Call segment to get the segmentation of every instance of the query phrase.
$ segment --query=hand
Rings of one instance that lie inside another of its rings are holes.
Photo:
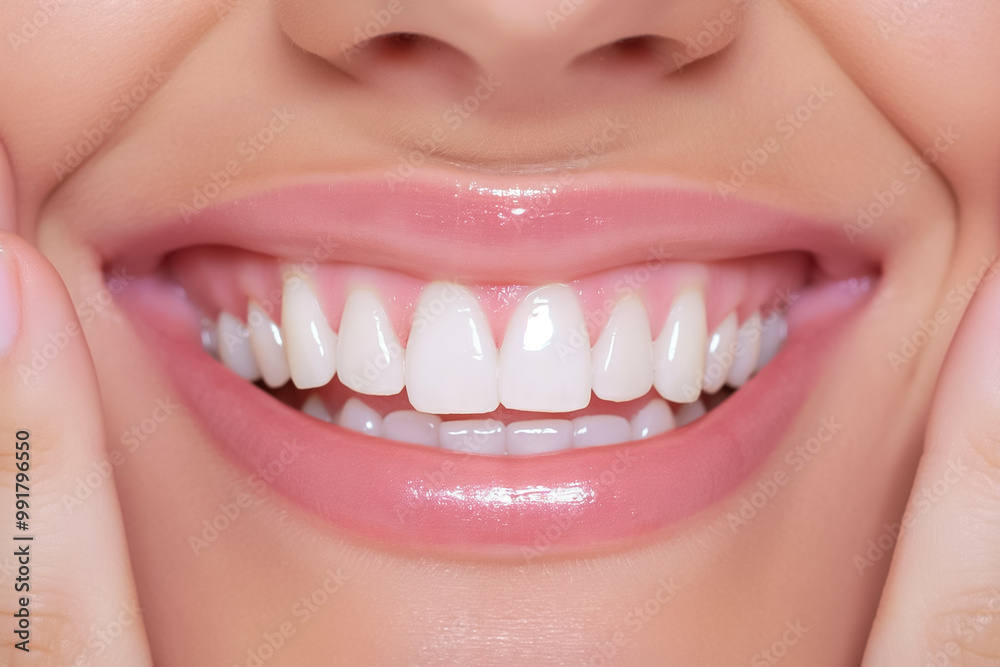
[[[864,667],[963,667],[1000,664],[1000,279],[985,280],[965,315],[950,348],[936,388],[925,440],[925,448],[902,526],[888,578],[863,663]]]
[[[121,514],[106,454],[100,393],[91,357],[70,298],[55,269],[28,243],[12,234],[0,232],[0,509],[0,634],[0,664],[9,666],[144,667],[152,664],[129,561]],[[0,150],[0,229],[10,228],[13,209],[4,156]],[[75,502],[81,483],[94,489],[86,500]]]

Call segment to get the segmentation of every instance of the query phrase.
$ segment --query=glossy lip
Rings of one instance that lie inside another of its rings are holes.
[[[235,376],[200,350],[193,320],[165,327],[162,298],[121,299],[188,402],[221,447],[292,500],[335,525],[365,537],[396,544],[446,546],[466,550],[559,552],[637,538],[695,513],[731,492],[769,455],[791,423],[846,317],[844,308],[833,308],[800,327],[775,359],[754,380],[703,419],[684,428],[641,442],[526,458],[471,456],[363,436],[307,418]],[[307,258],[320,246],[328,254],[321,261],[350,261],[383,266],[433,278],[509,283],[564,279],[648,259],[651,247],[684,261],[723,259],[786,250],[811,251],[820,263],[856,275],[879,263],[876,237],[857,247],[848,245],[838,226],[742,200],[724,201],[708,191],[593,187],[529,191],[471,183],[445,186],[411,182],[394,189],[376,179],[301,184],[224,203],[183,220],[178,214],[138,230],[123,223],[103,225],[92,244],[108,263],[123,263],[137,271],[156,267],[158,258],[175,248],[201,244],[232,245],[290,259]],[[287,458],[290,437],[301,447],[277,476],[267,476],[268,465]]]
[[[94,212],[82,221],[74,215],[78,228],[107,264],[126,265],[138,271],[152,268],[161,255],[179,247],[216,244],[234,246],[291,260],[315,258],[380,266],[431,279],[500,284],[563,281],[600,271],[666,257],[686,261],[709,261],[791,250],[812,253],[821,265],[843,276],[872,272],[886,252],[878,234],[864,235],[856,245],[849,244],[839,225],[742,199],[725,200],[703,186],[686,188],[606,186],[577,179],[573,187],[528,188],[498,181],[470,182],[445,177],[390,186],[379,173],[358,179],[316,177],[287,187],[262,191],[182,216],[179,207],[137,227],[132,217],[121,212]]]

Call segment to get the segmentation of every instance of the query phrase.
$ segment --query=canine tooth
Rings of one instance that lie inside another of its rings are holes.
[[[251,381],[261,379],[260,370],[255,360],[249,344],[249,331],[245,324],[229,313],[224,311],[219,315],[218,322],[219,352],[221,361],[229,368],[239,376]]]
[[[250,334],[250,345],[264,381],[269,387],[274,388],[280,387],[287,383],[290,377],[290,373],[285,355],[280,328],[271,319],[256,303],[251,302],[248,308],[248,323]]]
[[[551,419],[523,421],[511,423],[507,427],[507,454],[522,455],[537,454],[568,449],[573,445],[573,424],[568,420]]]
[[[704,371],[707,330],[704,296],[699,289],[687,289],[676,297],[663,328],[654,345],[654,384],[658,392],[663,398],[678,403],[689,403],[695,401],[700,394]]]
[[[591,351],[582,310],[575,294],[566,285],[552,284],[533,291],[519,304],[509,322],[500,352],[499,373],[499,401],[509,409],[545,412],[567,412],[586,407],[591,398]]]
[[[703,378],[703,392],[710,394],[716,393],[726,383],[735,357],[733,347],[736,342],[738,334],[738,320],[735,312],[730,312],[717,327],[710,337],[707,347],[706,363]]]
[[[350,430],[378,437],[383,436],[383,420],[380,414],[359,399],[352,397],[346,401],[339,414],[337,421],[338,425]]]
[[[433,446],[439,446],[438,428],[442,420],[436,416],[408,410],[401,410],[390,413],[383,418],[383,434],[385,438],[410,443]]]
[[[345,302],[338,333],[337,356],[336,368],[341,382],[358,393],[373,395],[395,395],[404,388],[404,352],[378,294],[368,288],[357,288],[350,292]]]
[[[778,313],[773,311],[763,320],[761,334],[761,344],[757,364],[755,370],[759,370],[769,363],[781,348],[787,336],[787,323],[784,317]]]
[[[631,435],[631,427],[628,420],[623,417],[612,415],[588,415],[572,419],[573,433],[573,448],[580,448],[616,444],[628,441]]]
[[[292,275],[284,280],[281,322],[281,331],[291,376],[295,386],[301,389],[318,387],[326,384],[334,377],[336,370],[336,354],[337,336],[330,327],[322,311],[314,289],[305,278]]]
[[[314,394],[309,396],[303,404],[300,409],[303,413],[326,422],[332,422],[333,419],[325,405],[317,395]]]
[[[442,422],[439,427],[439,442],[443,449],[482,454],[504,454],[506,450],[506,442],[505,427],[500,421],[488,419],[481,420],[463,420]]]
[[[203,347],[211,356],[218,358],[219,354],[218,343],[218,332],[216,324],[211,318],[206,316],[201,319],[201,325],[200,334]]]
[[[701,399],[693,402],[682,405],[678,410],[674,416],[677,427],[684,426],[700,418],[706,414],[707,410]]]
[[[592,349],[593,391],[599,398],[620,402],[638,398],[648,393],[653,383],[653,364],[652,341],[647,311],[641,299],[635,296],[627,296],[618,301],[606,326]]]
[[[499,406],[497,390],[497,350],[487,321],[475,297],[465,288],[452,284],[439,282],[427,285],[420,296],[407,344],[405,364],[405,384],[411,405],[419,411],[440,414],[471,414],[491,412]]]
[[[761,343],[761,319],[759,313],[755,312],[744,322],[739,331],[737,347],[734,361],[729,373],[728,384],[732,387],[737,388],[741,386],[748,380],[757,364]]]
[[[648,438],[669,431],[675,427],[675,418],[667,402],[657,398],[652,400],[639,410],[631,421],[631,439],[636,440]],[[682,409],[700,405],[700,401],[695,403],[687,404]]]

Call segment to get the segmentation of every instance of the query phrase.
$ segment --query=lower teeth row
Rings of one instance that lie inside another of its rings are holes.
[[[302,404],[301,411],[311,416],[363,434],[404,442],[478,454],[497,455],[505,454],[518,455],[538,454],[569,449],[608,445],[652,437],[693,421],[706,413],[706,407],[701,400],[679,406],[675,413],[663,399],[652,399],[630,419],[615,415],[588,415],[570,419],[540,419],[514,422],[506,424],[494,419],[442,420],[439,416],[408,410],[395,411],[383,416],[356,397],[348,399],[336,416],[332,416],[318,396],[312,395]]]

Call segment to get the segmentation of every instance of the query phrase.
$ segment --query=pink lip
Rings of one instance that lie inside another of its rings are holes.
[[[832,299],[794,329],[783,351],[756,378],[706,417],[689,426],[642,442],[528,458],[478,457],[366,437],[307,418],[233,375],[202,352],[189,312],[171,306],[173,294],[142,279],[120,299],[216,442],[284,495],[333,524],[365,537],[398,544],[549,553],[636,538],[698,512],[736,488],[768,455],[787,430],[857,299]],[[233,245],[291,259],[309,256],[320,240],[330,252],[321,261],[349,261],[389,267],[428,277],[507,283],[562,279],[645,260],[653,247],[684,261],[720,259],[788,250],[811,251],[823,265],[856,275],[878,262],[880,240],[874,234],[857,246],[848,246],[838,226],[745,201],[725,201],[706,191],[582,187],[527,195],[502,188],[410,184],[392,189],[376,180],[301,185],[224,203],[183,220],[177,214],[138,228],[113,216],[90,241],[108,264],[124,264],[136,271],[153,267],[170,249],[199,244]],[[528,208],[531,217],[518,225],[513,209]],[[292,439],[302,451],[282,453]],[[279,476],[267,471],[281,460]]]
[[[856,245],[849,244],[839,225],[741,199],[724,200],[708,190],[587,186],[580,177],[574,187],[530,190],[519,186],[436,180],[434,184],[415,182],[390,187],[376,175],[366,180],[326,180],[257,193],[182,217],[176,204],[153,223],[136,226],[130,216],[121,211],[101,211],[88,217],[95,229],[82,231],[109,263],[126,264],[138,270],[172,249],[194,245],[228,245],[291,259],[307,258],[326,252],[332,260],[386,267],[423,277],[482,283],[536,283],[572,279],[588,273],[665,257],[688,261],[708,261],[790,250],[814,253],[824,266],[835,266],[846,274],[860,274],[878,263],[884,241],[877,233],[861,236]]]

